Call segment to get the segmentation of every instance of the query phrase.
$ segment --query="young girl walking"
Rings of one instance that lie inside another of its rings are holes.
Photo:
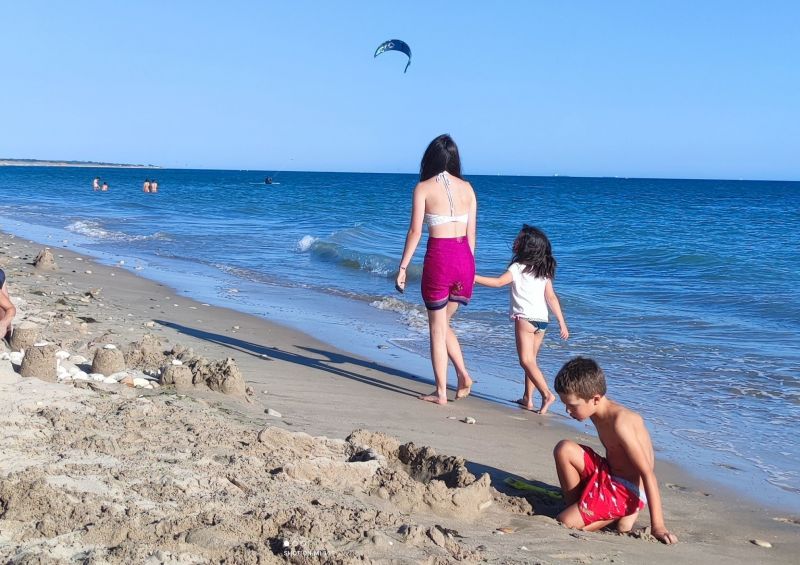
[[[498,277],[475,276],[475,282],[481,285],[497,288],[511,284],[510,299],[510,316],[515,322],[516,345],[520,364],[525,372],[524,396],[516,402],[528,409],[533,411],[533,388],[537,389],[543,399],[538,414],[546,414],[556,397],[550,390],[537,362],[538,353],[543,341],[549,319],[548,306],[559,322],[561,339],[568,339],[569,333],[552,281],[555,275],[556,261],[553,256],[550,242],[545,234],[537,228],[525,224],[513,243],[513,255],[507,271]]]

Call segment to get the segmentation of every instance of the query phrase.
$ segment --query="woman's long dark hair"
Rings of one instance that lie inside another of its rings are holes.
[[[443,134],[434,139],[427,148],[422,158],[420,166],[420,182],[430,179],[444,171],[460,179],[462,178],[461,171],[461,164],[458,149],[452,138],[447,134]]]
[[[530,225],[524,224],[514,242],[511,263],[519,263],[525,266],[523,272],[532,274],[536,277],[554,279],[556,267],[556,261],[552,254],[551,243],[543,231]]]

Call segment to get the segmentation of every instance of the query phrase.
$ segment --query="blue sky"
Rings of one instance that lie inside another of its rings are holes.
[[[199,168],[397,172],[415,172],[426,144],[439,133],[450,132],[458,142],[467,174],[507,174],[800,180],[800,4],[793,2],[536,2],[387,2],[259,1],[16,2],[1,0],[0,157],[91,160]],[[404,55],[389,52],[373,60],[376,45],[395,37],[410,44],[414,57],[406,75]]]

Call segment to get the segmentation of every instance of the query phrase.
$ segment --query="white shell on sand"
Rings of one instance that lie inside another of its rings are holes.
[[[173,366],[174,365],[179,366],[183,364],[181,360],[175,359],[174,358],[171,362]]]
[[[466,417],[461,421],[467,424],[474,424],[476,423],[476,419],[472,417]]]
[[[32,345],[35,347],[43,347],[49,344],[49,342],[45,341],[39,341],[35,343]]]
[[[771,548],[772,544],[770,542],[758,539],[751,539],[750,542],[760,547],[767,548]]]
[[[104,349],[117,349],[116,345],[112,344],[108,344],[104,346]]]
[[[266,410],[266,414],[277,418],[282,418],[282,417],[281,413],[273,409],[270,408]]]
[[[12,352],[8,355],[12,363],[17,364],[21,364],[22,360],[24,356],[24,351],[19,351],[21,352]]]
[[[148,387],[146,386],[150,384],[150,381],[146,379],[139,377],[137,377],[133,379],[133,383],[134,387]]]

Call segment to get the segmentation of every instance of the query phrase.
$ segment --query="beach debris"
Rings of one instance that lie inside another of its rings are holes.
[[[126,365],[124,355],[122,351],[112,344],[106,344],[105,346],[96,350],[91,367],[91,372],[101,374],[105,376],[124,371]]]
[[[460,420],[464,423],[469,424],[474,424],[476,423],[476,419],[474,417],[470,417],[468,416]]]
[[[94,299],[99,299],[102,291],[102,288],[93,288],[88,291],[84,294],[87,296]]]
[[[20,366],[20,375],[24,377],[32,377],[51,382],[57,381],[57,361],[55,353],[59,350],[56,345],[45,342],[30,347],[26,350]]]
[[[41,250],[33,262],[34,266],[38,269],[43,270],[57,270],[58,268],[55,262],[55,258],[49,248],[44,248],[46,249]]]
[[[38,341],[40,330],[38,325],[30,321],[24,321],[14,327],[14,331],[11,337],[9,345],[10,345],[12,351],[20,351],[28,348]]]
[[[516,528],[510,527],[500,527],[496,529],[497,532],[501,534],[509,534],[513,533],[517,531]]]
[[[270,416],[278,418],[282,418],[282,414],[279,412],[271,408],[265,409],[265,413]]]
[[[770,548],[773,546],[770,542],[758,539],[751,539],[750,542],[751,543],[760,547],[765,548]]]

